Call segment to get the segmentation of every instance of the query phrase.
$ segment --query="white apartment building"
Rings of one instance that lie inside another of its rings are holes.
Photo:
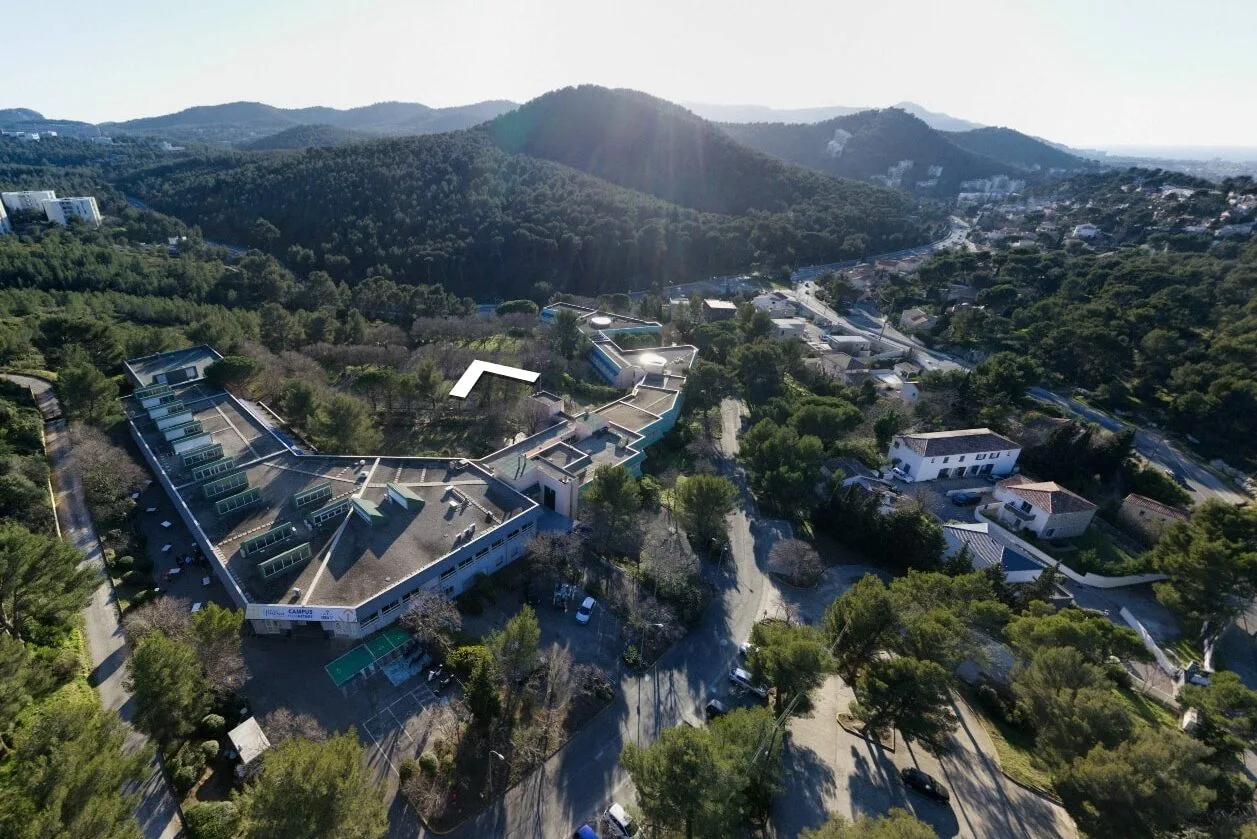
[[[44,202],[43,207],[48,221],[64,225],[72,217],[77,217],[94,227],[99,228],[103,220],[94,197],[88,196],[48,200]]]
[[[1020,445],[986,428],[896,435],[892,440],[887,456],[906,481],[924,481],[970,475],[987,475],[1006,476],[1011,474],[1021,450]]]
[[[26,211],[43,212],[43,205],[45,201],[56,200],[56,193],[51,190],[35,190],[31,191],[0,192],[0,201],[9,213],[13,213]]]
[[[12,227],[6,211],[2,203],[0,203],[0,235],[11,232],[12,231]]]

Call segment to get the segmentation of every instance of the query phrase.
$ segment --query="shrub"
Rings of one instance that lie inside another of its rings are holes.
[[[206,740],[201,742],[200,749],[202,755],[207,763],[215,759],[219,752],[220,748],[218,740]]]
[[[115,549],[110,548],[105,548],[103,551],[103,558],[106,564],[110,564],[114,562],[116,555]]]
[[[398,772],[400,780],[403,784],[410,780],[419,770],[419,764],[414,758],[407,758],[402,760],[398,768]]]
[[[200,726],[203,733],[207,736],[216,737],[220,737],[225,733],[226,723],[224,717],[218,714],[208,714],[202,718]]]
[[[630,644],[625,649],[623,653],[623,659],[626,666],[634,669],[639,668],[643,665],[643,661],[641,653],[635,645]]]
[[[132,571],[135,565],[135,561],[133,557],[129,555],[125,555],[116,559],[111,565],[116,574],[124,574]]]
[[[153,570],[154,564],[152,559],[145,553],[141,553],[133,559],[132,567],[136,570],[149,573]]]
[[[184,820],[190,839],[235,839],[239,826],[239,812],[236,804],[231,801],[219,801],[201,802],[191,803],[184,811]]]
[[[82,665],[82,661],[77,651],[72,649],[61,649],[56,654],[51,664],[51,671],[54,678],[58,683],[68,682],[78,674]]]
[[[178,792],[185,793],[192,789],[198,780],[200,775],[193,766],[184,765],[180,765],[172,772],[172,784]]]
[[[418,758],[418,767],[427,777],[436,777],[440,771],[440,763],[436,755],[430,752],[425,752]]]

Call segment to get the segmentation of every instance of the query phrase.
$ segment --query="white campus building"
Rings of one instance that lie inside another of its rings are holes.
[[[43,212],[43,203],[47,201],[56,199],[55,191],[49,190],[33,190],[27,191],[0,192],[0,201],[9,213],[13,213],[26,211]]]
[[[1021,449],[1020,445],[986,428],[895,435],[886,455],[907,481],[927,481],[943,478],[983,475],[1007,476],[1012,473]]]
[[[0,204],[0,235],[11,232],[12,231],[12,227],[3,204]]]
[[[90,196],[46,200],[42,205],[48,221],[64,225],[73,217],[77,217],[94,227],[101,227],[102,219],[95,198]]]

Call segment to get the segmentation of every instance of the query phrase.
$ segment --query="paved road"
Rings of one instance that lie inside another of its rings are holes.
[[[7,379],[31,389],[40,408],[48,422],[45,429],[47,451],[52,464],[58,517],[64,538],[84,553],[87,562],[100,571],[102,584],[96,588],[91,602],[84,612],[85,638],[92,669],[89,678],[98,691],[103,706],[129,722],[133,713],[131,695],[124,685],[126,659],[129,652],[119,621],[119,613],[112,588],[105,579],[101,549],[88,513],[80,480],[67,468],[66,459],[69,452],[69,438],[59,404],[50,384],[40,379],[16,375],[4,375]],[[176,802],[155,760],[140,788],[141,798],[136,814],[146,839],[172,839],[180,833],[182,825]],[[149,738],[131,728],[126,744],[132,749],[142,747]]]

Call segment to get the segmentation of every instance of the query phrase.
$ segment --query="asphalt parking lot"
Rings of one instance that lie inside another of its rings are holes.
[[[961,506],[954,503],[950,494],[965,490],[986,492],[987,496],[983,501],[988,501],[995,485],[983,477],[979,476],[910,483],[896,481],[895,484],[902,492],[903,497],[919,500],[927,511],[943,522],[951,520],[974,521],[973,506]]]

